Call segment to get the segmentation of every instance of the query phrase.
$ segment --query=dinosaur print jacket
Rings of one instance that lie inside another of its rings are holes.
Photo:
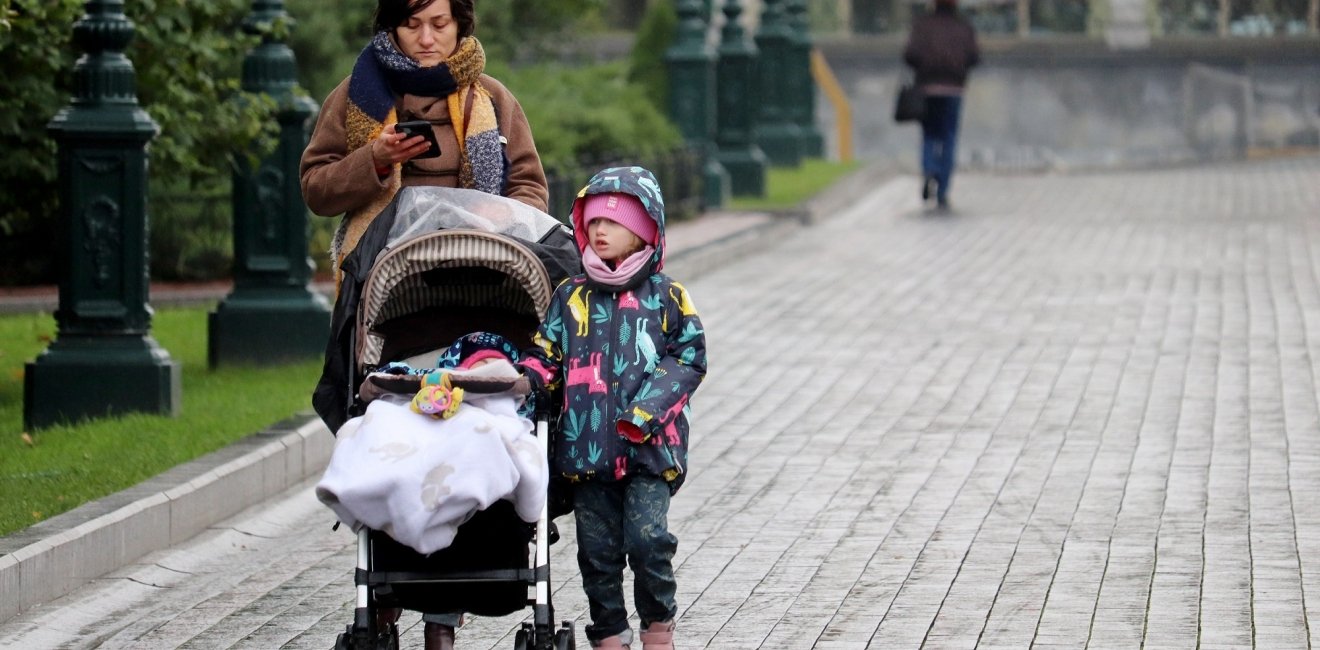
[[[660,272],[664,257],[664,209],[661,191],[652,173],[640,167],[608,168],[596,174],[576,197],[572,219],[579,250],[589,245],[582,213],[586,196],[604,192],[625,192],[637,196],[659,227],[650,264],[618,286],[606,286],[582,273],[558,285],[533,344],[522,364],[529,377],[553,394],[562,396],[562,409],[551,463],[553,473],[574,480],[617,481],[638,473],[663,477],[675,493],[686,478],[690,399],[706,373],[705,333],[686,288]],[[621,435],[619,423],[632,423],[642,431],[640,443]]]

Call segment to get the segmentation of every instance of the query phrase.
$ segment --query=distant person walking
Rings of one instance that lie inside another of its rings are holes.
[[[922,198],[928,201],[933,195],[941,209],[949,208],[948,196],[951,178],[956,161],[956,144],[964,90],[970,68],[979,63],[980,55],[974,29],[968,20],[958,11],[957,0],[934,0],[933,10],[917,18],[913,23],[904,53],[904,62],[913,68],[916,85],[923,90],[926,97],[926,109],[922,124],[923,136],[921,158],[923,175]]]

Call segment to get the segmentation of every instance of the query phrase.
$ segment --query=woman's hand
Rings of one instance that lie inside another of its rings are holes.
[[[384,127],[381,133],[371,144],[371,150],[374,164],[377,169],[389,169],[395,164],[405,162],[427,151],[429,146],[424,137],[420,136],[409,137],[405,134],[396,132],[394,123]]]

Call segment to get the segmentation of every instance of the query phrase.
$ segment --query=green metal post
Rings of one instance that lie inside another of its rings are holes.
[[[824,137],[815,121],[816,99],[816,88],[811,72],[811,51],[813,47],[806,0],[785,0],[787,13],[794,37],[791,41],[789,75],[793,89],[791,96],[797,100],[790,106],[794,113],[794,120],[801,131],[802,156],[820,158],[824,153]]]
[[[122,0],[88,0],[83,15],[73,26],[74,43],[85,52],[74,67],[74,97],[46,126],[58,145],[61,258],[56,340],[24,368],[24,427],[34,429],[90,418],[132,412],[178,415],[180,404],[180,367],[150,335],[152,311],[148,304],[147,223],[147,143],[156,136],[159,127],[137,103],[133,63],[122,53],[134,36],[134,25],[124,14]]]
[[[790,111],[790,86],[786,75],[789,65],[790,41],[795,37],[783,9],[783,0],[764,0],[760,23],[755,39],[759,55],[756,68],[756,80],[759,88],[754,138],[772,166],[795,167],[801,163],[802,157],[801,145],[802,135]]]
[[[726,19],[722,31],[717,72],[718,84],[717,132],[718,158],[728,171],[731,183],[731,193],[736,196],[765,196],[767,158],[753,138],[753,127],[757,101],[755,71],[757,49],[738,20],[743,10],[740,0],[726,0],[723,10]]]
[[[730,181],[728,173],[717,158],[714,144],[716,104],[715,52],[706,41],[707,23],[702,17],[702,0],[677,0],[678,27],[675,42],[664,54],[670,77],[670,115],[690,145],[701,152],[703,160],[703,207],[718,208],[728,202]]]
[[[278,148],[254,167],[242,153],[233,177],[234,289],[209,316],[208,360],[211,367],[237,363],[273,364],[297,359],[318,358],[323,352],[331,314],[326,299],[309,288],[314,266],[308,255],[308,218],[299,183],[299,160],[308,140],[307,120],[317,111],[314,102],[296,93],[296,69],[293,51],[273,35],[270,26],[277,21],[291,21],[281,0],[254,0],[252,12],[244,22],[245,32],[263,35],[263,42],[244,59],[242,84],[245,91],[270,95],[278,104],[275,118],[281,127]]]

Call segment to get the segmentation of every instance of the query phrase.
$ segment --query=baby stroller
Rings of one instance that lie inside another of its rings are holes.
[[[431,358],[461,335],[478,330],[499,334],[520,345],[529,345],[558,281],[580,269],[580,256],[568,228],[550,216],[512,200],[471,190],[439,188],[405,188],[371,225],[342,266],[344,275],[335,305],[323,372],[313,397],[313,406],[333,432],[366,409],[356,392],[364,377],[389,361]],[[524,623],[515,636],[516,650],[570,650],[575,647],[573,624],[567,620],[556,631],[551,601],[548,545],[552,540],[548,502],[535,526],[522,522],[508,501],[499,501],[462,524],[450,546],[424,556],[378,530],[358,530],[355,620],[337,638],[336,649],[398,649],[398,631],[394,624],[377,624],[377,611],[384,607],[433,612],[461,611],[483,616],[503,616],[532,605],[534,622]],[[536,435],[543,454],[548,449],[547,414],[537,413]]]

